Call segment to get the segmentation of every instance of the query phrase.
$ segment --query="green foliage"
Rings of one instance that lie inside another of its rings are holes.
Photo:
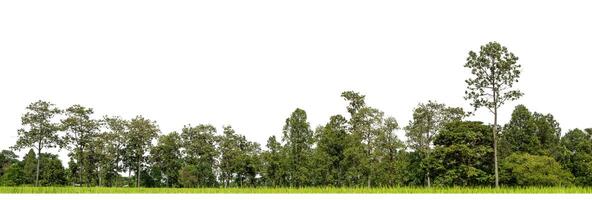
[[[216,144],[216,136],[215,138],[216,129],[210,125],[200,125],[193,127],[189,125],[182,129],[181,137],[185,156],[184,160],[187,165],[191,165],[191,167],[184,169],[186,173],[200,178],[194,181],[187,181],[182,185],[195,185],[201,187],[207,187],[216,186],[217,184],[216,178],[213,170],[215,169],[215,161],[219,154],[215,146]],[[183,173],[179,175],[183,178]]]
[[[586,195],[592,193],[592,188],[588,187],[502,187],[498,188],[484,187],[434,187],[430,188],[424,187],[374,187],[370,188],[366,187],[306,187],[302,188],[288,187],[253,187],[231,188],[136,188],[114,187],[22,187],[0,187],[0,193],[23,194],[49,194],[53,193],[68,194],[167,194],[261,194],[265,195],[272,194],[324,194],[328,193],[337,194],[434,194],[538,194],[542,193],[549,194],[582,194]]]
[[[136,186],[139,187],[140,185],[142,166],[146,163],[147,159],[145,156],[146,153],[152,145],[152,141],[157,137],[160,131],[158,127],[155,122],[144,118],[142,116],[138,116],[129,121],[128,128],[129,132],[126,136],[126,151],[130,156],[129,158],[134,161],[135,166],[136,178]]]
[[[427,184],[429,188],[431,184],[431,178],[429,168],[430,168],[429,163],[431,150],[434,136],[438,134],[443,125],[450,122],[460,120],[466,115],[462,108],[448,107],[444,104],[437,103],[436,101],[428,101],[428,104],[419,104],[413,111],[413,118],[405,128],[406,132],[408,147],[413,150],[419,153],[418,155],[422,158],[417,161],[421,162],[419,167],[423,167],[422,171],[424,171]]]
[[[63,166],[57,155],[53,154],[42,153],[40,157],[41,157],[41,173],[39,177],[39,184],[45,186],[60,185],[64,185],[66,182],[65,171]]]
[[[498,125],[497,121],[498,115],[498,108],[502,106],[505,102],[515,100],[521,97],[523,93],[512,88],[514,83],[518,82],[521,71],[520,72],[521,65],[517,64],[518,58],[505,47],[496,42],[491,42],[482,46],[478,54],[470,50],[465,67],[470,69],[474,76],[466,80],[467,87],[465,93],[465,100],[471,100],[470,104],[476,109],[483,107],[487,108],[494,116],[493,130],[493,135],[495,186],[499,186],[497,138],[498,130],[497,132]]]
[[[25,109],[29,110],[21,117],[21,121],[24,128],[18,129],[18,138],[16,144],[10,148],[17,150],[28,148],[35,148],[38,154],[41,154],[42,150],[46,148],[53,148],[57,146],[61,146],[62,142],[56,132],[60,130],[60,124],[53,121],[55,116],[62,112],[60,109],[56,108],[54,104],[40,100],[31,104]],[[38,158],[36,166],[35,177],[35,184],[39,186],[40,163],[40,159]]]
[[[17,186],[23,184],[25,180],[23,179],[25,176],[23,172],[23,169],[21,164],[17,163],[13,163],[6,169],[4,173],[0,179],[0,184],[4,186]]]
[[[532,155],[525,153],[513,154],[505,158],[501,163],[500,169],[502,173],[501,180],[502,183],[509,186],[518,186],[522,187],[527,186],[560,186],[571,185],[573,180],[573,175],[563,169],[561,165],[551,157]]]
[[[313,133],[307,120],[307,116],[305,111],[301,109],[296,109],[291,115],[290,117],[285,120],[285,124],[283,130],[283,135],[282,139],[285,143],[285,147],[287,151],[288,163],[288,176],[291,186],[300,187],[306,185],[311,178],[311,161],[313,138]]]
[[[383,111],[365,105],[365,96],[353,91],[347,91],[341,94],[348,103],[349,120],[340,115],[333,115],[326,124],[312,131],[305,110],[297,109],[286,119],[281,142],[274,136],[269,137],[265,151],[229,126],[224,126],[220,136],[212,125],[185,126],[180,134],[175,132],[159,136],[159,128],[155,122],[139,116],[128,121],[117,117],[105,117],[101,120],[92,119],[92,109],[76,105],[68,108],[60,127],[53,118],[61,112],[50,104],[34,103],[25,115],[19,141],[14,149],[25,148],[23,141],[52,125],[52,137],[41,140],[40,146],[34,147],[19,161],[15,153],[5,150],[0,153],[0,184],[12,186],[37,184],[41,185],[108,186],[126,186],[145,187],[198,187],[202,188],[221,187],[278,187],[305,188],[313,186],[372,188],[430,185],[431,180],[440,187],[487,187],[492,185],[494,178],[494,140],[488,136],[496,126],[488,126],[478,122],[460,121],[466,116],[462,110],[431,101],[414,109],[413,119],[405,129],[408,140],[406,144],[398,138],[399,125],[394,117],[386,117]],[[580,186],[592,186],[592,129],[570,131],[561,139],[559,124],[551,114],[532,113],[520,104],[513,112],[511,121],[504,126],[502,137],[502,182],[507,186],[565,186],[573,183]],[[42,148],[59,147],[70,149],[68,169],[64,169],[56,154],[38,153]],[[57,135],[59,127],[64,132],[63,142]],[[53,140],[51,145],[42,143]],[[36,172],[40,172],[38,182]]]
[[[524,105],[517,105],[513,112],[511,120],[504,127],[500,139],[500,152],[503,158],[513,153],[527,153],[533,155],[543,155],[550,156],[557,155],[559,150],[560,129],[558,123],[556,122],[551,114],[544,115],[539,113],[531,113]]]
[[[34,150],[30,149],[26,155],[24,157],[22,162],[23,168],[23,183],[26,184],[35,184],[36,171],[37,162],[37,158]]]
[[[470,69],[474,77],[466,80],[467,86],[465,99],[471,100],[471,105],[477,108],[484,107],[493,112],[507,101],[516,100],[524,94],[518,90],[512,90],[513,84],[519,81],[521,65],[517,64],[518,58],[505,47],[496,42],[490,42],[482,46],[478,54],[470,50],[465,67]]]
[[[261,156],[262,162],[262,169],[261,174],[263,178],[263,181],[266,185],[274,187],[280,186],[287,185],[287,172],[288,168],[287,164],[289,163],[287,159],[286,151],[278,141],[275,136],[270,136],[267,141],[266,147],[269,150],[262,152]]]
[[[491,173],[493,151],[491,138],[487,136],[491,131],[491,127],[484,125],[480,122],[476,122],[454,121],[445,125],[438,135],[436,135],[434,140],[435,148],[433,153],[434,157],[433,163],[434,181],[435,185],[448,186],[488,186],[492,183],[493,177]]]
[[[159,137],[157,145],[152,148],[150,152],[153,175],[159,179],[158,182],[164,183],[164,186],[170,187],[173,186],[178,186],[179,172],[183,164],[182,160],[182,156],[181,152],[182,142],[181,138],[179,134],[175,132],[170,133]]]
[[[221,174],[219,178],[225,187],[229,187],[233,182],[235,186],[255,186],[257,173],[259,172],[260,165],[260,161],[258,156],[260,152],[260,147],[257,143],[248,141],[244,135],[237,134],[231,126],[225,126],[224,128],[223,135],[218,138],[219,142],[220,160],[219,166]]]
[[[575,129],[570,131],[561,139],[561,143],[564,149],[564,158],[562,163],[575,177],[575,183],[578,185],[592,186],[592,131],[583,131],[579,129]]]
[[[12,166],[12,164],[20,162],[18,161],[18,157],[13,151],[7,150],[2,150],[0,154],[0,177],[4,174],[7,169]]]
[[[347,148],[349,136],[347,130],[347,121],[342,115],[336,115],[331,117],[329,122],[324,126],[318,128],[316,132],[317,141],[318,140],[314,158],[316,164],[314,168],[315,174],[314,178],[316,179],[315,183],[318,185],[343,186],[346,184],[346,172],[347,168],[346,163],[343,162],[345,158],[345,149]]]
[[[96,138],[98,133],[99,127],[98,121],[91,118],[91,116],[94,112],[92,108],[88,108],[78,105],[74,105],[66,109],[66,118],[62,122],[62,127],[66,130],[66,134],[63,139],[66,146],[72,153],[70,154],[74,160],[78,163],[79,171],[79,178],[78,183],[82,185],[85,181],[89,185],[89,179],[94,167],[92,162],[88,162],[94,155],[88,155],[90,151],[87,149]],[[82,178],[86,176],[86,180]]]

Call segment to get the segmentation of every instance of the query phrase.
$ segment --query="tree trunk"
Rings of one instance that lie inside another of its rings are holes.
[[[39,186],[39,177],[40,167],[41,151],[42,141],[39,141],[38,149],[37,162],[36,169],[36,173],[35,186]]]
[[[81,187],[83,184],[83,175],[82,177],[84,167],[82,166],[84,165],[82,159],[83,161],[82,155],[82,151],[83,151],[81,147],[78,147],[79,151],[78,159],[79,169],[79,183]]]
[[[137,178],[136,186],[139,188],[140,186],[140,181],[141,171],[140,166],[141,168],[140,164],[141,166],[141,158],[142,157],[138,158],[137,169],[137,174],[136,172]]]
[[[495,182],[496,188],[499,188],[499,183],[498,164],[497,145],[497,105],[494,109],[494,118],[493,137],[494,154],[494,158],[495,176]],[[495,103],[495,100],[494,101]]]
[[[429,163],[431,147],[430,146],[431,142],[430,133],[431,129],[430,131],[429,127],[427,131],[427,135],[426,139],[427,141],[426,148],[427,146],[426,151],[427,156],[426,157],[428,162],[427,165],[426,173],[427,181],[427,187],[429,188],[431,187],[430,170],[430,163]],[[431,118],[428,118],[428,125],[432,124],[431,123]]]

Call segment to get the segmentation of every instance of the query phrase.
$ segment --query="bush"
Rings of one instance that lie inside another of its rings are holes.
[[[511,186],[559,186],[572,185],[574,178],[572,174],[562,168],[560,164],[552,158],[547,156],[538,156],[524,153],[522,154],[513,154],[506,158],[501,162],[500,171],[501,169],[500,178],[502,183]]]

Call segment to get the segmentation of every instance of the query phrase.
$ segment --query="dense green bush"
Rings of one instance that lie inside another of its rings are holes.
[[[502,183],[511,186],[557,186],[572,185],[573,180],[574,178],[572,174],[562,168],[560,164],[552,158],[547,156],[542,156],[532,155],[525,153],[520,154],[513,154],[504,159],[501,163],[500,169],[501,171],[501,179]]]

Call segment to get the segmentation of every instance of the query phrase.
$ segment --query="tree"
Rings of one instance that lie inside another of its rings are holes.
[[[65,171],[61,161],[56,154],[52,154],[46,153],[42,153],[40,156],[43,162],[41,162],[41,172],[39,180],[39,184],[44,186],[65,185],[66,181]]]
[[[498,108],[508,101],[512,101],[517,99],[523,95],[523,93],[512,88],[514,84],[519,81],[521,65],[517,64],[518,58],[505,47],[496,42],[491,42],[482,46],[478,54],[470,50],[465,67],[470,69],[474,76],[466,80],[467,86],[464,99],[471,101],[471,105],[476,109],[483,107],[487,108],[494,116],[493,133],[494,162],[495,180],[496,187],[499,187],[498,161],[497,148],[497,128]]]
[[[521,187],[530,186],[560,186],[571,185],[573,180],[573,175],[562,169],[562,166],[556,161],[552,157],[532,155],[525,153],[515,153],[505,158],[502,162],[500,168],[503,173],[501,178],[502,182],[510,186],[517,186]]]
[[[119,117],[112,117],[104,116],[103,121],[105,131],[102,136],[106,142],[105,151],[106,151],[105,155],[107,155],[106,159],[113,161],[111,162],[107,162],[111,165],[109,167],[105,166],[104,174],[113,174],[117,176],[118,172],[122,172],[128,171],[128,177],[130,177],[132,167],[134,164],[132,160],[133,155],[126,151],[127,147],[127,141],[126,141],[129,137],[129,121],[122,119]],[[111,169],[113,171],[106,172]]]
[[[202,173],[198,167],[199,166],[193,165],[184,165],[179,172],[179,181],[180,185],[186,188],[191,188],[201,186],[201,183],[199,174]]]
[[[211,125],[202,125],[204,124],[193,127],[187,124],[182,130],[181,135],[185,158],[185,163],[191,167],[185,167],[185,173],[196,173],[191,176],[199,177],[196,181],[191,183],[197,186],[203,187],[207,186],[212,187],[217,184],[214,172],[215,164],[218,153],[216,146],[216,135],[215,137],[216,129]]]
[[[181,151],[182,143],[181,136],[176,132],[172,132],[170,133],[159,137],[157,145],[151,149],[151,158],[152,168],[155,172],[159,173],[162,178],[161,182],[164,182],[167,187],[175,186],[178,185],[179,171],[182,166],[182,158]]]
[[[263,152],[261,155],[263,168],[262,173],[264,180],[268,186],[280,186],[287,185],[287,162],[288,164],[286,152],[282,145],[278,141],[275,136],[270,136],[267,141],[266,146],[268,150]]]
[[[491,183],[493,178],[490,172],[492,167],[491,159],[493,155],[492,142],[491,138],[486,135],[491,132],[491,127],[484,125],[480,122],[455,121],[444,125],[439,134],[435,136],[434,141],[435,146],[434,151],[433,169],[435,179],[433,184],[445,186],[483,186]]]
[[[66,109],[65,114],[68,117],[61,121],[66,131],[66,134],[63,139],[67,145],[68,149],[72,151],[75,159],[78,164],[80,172],[79,175],[79,183],[83,185],[83,173],[91,169],[84,169],[92,163],[85,162],[85,151],[98,134],[99,126],[99,122],[91,118],[91,116],[94,112],[92,108],[87,108],[80,105],[74,105]],[[89,184],[88,179],[90,175],[86,173],[87,181],[87,187]]]
[[[21,117],[22,124],[24,128],[18,130],[18,138],[16,143],[11,149],[20,150],[26,148],[35,148],[37,151],[37,155],[41,155],[42,150],[46,148],[53,148],[61,144],[61,141],[57,134],[60,129],[60,125],[52,121],[56,115],[60,114],[62,111],[55,107],[55,105],[44,101],[39,101],[32,103],[25,109],[29,110]],[[41,160],[38,156],[37,160],[35,176],[35,185],[38,186],[39,184],[40,162]]]
[[[401,165],[399,158],[400,153],[405,149],[405,145],[396,135],[395,131],[399,129],[399,126],[395,118],[391,117],[387,117],[383,122],[379,129],[379,133],[376,142],[376,150],[373,157],[375,157],[377,162],[376,167],[375,178],[377,185],[384,186],[393,186],[401,181]]]
[[[24,183],[24,179],[23,181],[24,175],[22,165],[19,163],[12,163],[4,172],[2,176],[0,181],[2,186],[16,186],[20,185]]]
[[[575,177],[575,184],[582,186],[592,186],[592,132],[588,131],[583,131],[579,129],[571,130],[561,138],[561,143],[565,151],[565,158],[562,163],[566,168],[570,170]]]
[[[12,166],[13,163],[18,163],[18,157],[13,151],[7,150],[2,150],[0,154],[0,176],[2,176],[7,169]]]
[[[237,134],[231,126],[224,126],[223,135],[218,138],[220,158],[219,157],[220,179],[224,186],[224,187],[228,187],[232,181],[238,186],[243,186],[243,184],[249,184],[254,185],[255,177],[258,172],[259,159],[258,156],[260,148],[258,143],[248,141],[244,135]]]
[[[376,148],[376,141],[381,132],[380,128],[384,119],[384,113],[377,109],[365,105],[365,96],[353,91],[344,91],[341,96],[349,103],[347,109],[350,114],[349,127],[351,134],[350,145],[346,151],[346,161],[351,167],[348,171],[349,177],[357,177],[352,182],[361,182],[360,177],[364,177],[367,187],[372,186],[372,178],[376,176],[374,171],[375,165],[378,161],[376,156],[373,156]]]
[[[36,177],[37,161],[37,157],[35,152],[34,149],[30,149],[27,154],[23,157],[22,166],[23,164],[23,183],[26,184],[35,184],[36,182]]]
[[[152,142],[158,135],[160,131],[155,121],[153,121],[146,119],[141,116],[137,116],[129,122],[128,127],[129,132],[127,135],[127,140],[126,151],[129,152],[133,160],[136,164],[136,186],[140,188],[140,183],[142,166],[147,160],[145,156],[146,152],[151,148]]]
[[[500,154],[502,158],[506,157],[514,153],[526,153],[533,155],[558,156],[560,134],[561,132],[558,122],[556,122],[551,114],[531,113],[524,105],[517,105],[513,112],[511,120],[504,127],[500,139]]]
[[[307,120],[307,116],[305,111],[299,108],[297,108],[291,115],[290,117],[285,120],[285,124],[283,130],[283,137],[282,139],[285,143],[285,147],[288,151],[289,167],[289,179],[291,186],[301,187],[306,184],[310,177],[310,160],[312,145],[314,141],[313,138],[313,133]]]
[[[316,136],[318,139],[317,146],[315,150],[315,168],[318,172],[316,178],[321,180],[317,181],[322,185],[341,186],[345,185],[347,167],[343,161],[345,158],[345,149],[347,148],[349,136],[347,130],[347,120],[342,115],[337,115],[330,117],[330,121],[324,126],[318,128],[316,132]]]
[[[425,169],[425,174],[424,176],[428,187],[431,187],[430,167],[429,165],[430,155],[434,137],[439,131],[443,125],[452,121],[462,120],[465,115],[465,113],[462,108],[452,107],[448,107],[444,104],[437,103],[436,101],[429,101],[425,104],[419,104],[413,111],[413,118],[405,128],[408,139],[408,145],[412,150],[417,151],[422,158],[422,165]]]

